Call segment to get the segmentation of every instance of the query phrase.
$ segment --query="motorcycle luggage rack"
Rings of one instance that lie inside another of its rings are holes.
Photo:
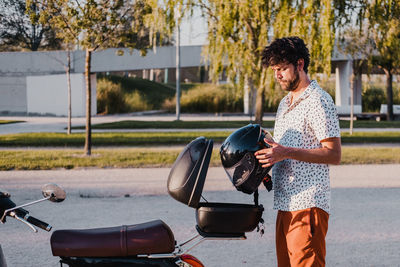
[[[247,239],[244,233],[209,233],[202,231],[196,224],[196,230],[199,232],[196,235],[180,244],[176,245],[177,251],[170,254],[150,254],[138,255],[138,257],[155,258],[164,258],[168,257],[172,258],[187,253],[194,248],[204,241],[209,240],[243,240]],[[193,241],[197,241],[192,246],[184,250],[183,247]]]
[[[206,240],[243,240],[247,239],[244,233],[209,233],[202,231],[198,225],[196,225],[196,229],[198,232],[198,234],[186,241],[176,246],[178,249],[178,253],[183,254],[187,253],[195,247],[201,243]],[[187,244],[197,239],[200,238],[198,241],[189,248],[182,252],[182,247]]]

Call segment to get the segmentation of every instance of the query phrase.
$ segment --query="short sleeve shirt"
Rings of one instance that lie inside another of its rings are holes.
[[[274,140],[284,146],[308,149],[313,149],[322,147],[321,140],[334,137],[340,137],[339,121],[335,105],[330,95],[320,88],[317,82],[313,80],[301,95],[291,103],[291,92],[281,100],[276,117],[274,131]],[[318,164],[289,159],[286,159],[275,164],[272,170],[272,174],[274,187],[274,209],[285,211],[293,211],[316,207],[320,208],[329,213],[330,211],[330,191],[329,168],[328,164]]]

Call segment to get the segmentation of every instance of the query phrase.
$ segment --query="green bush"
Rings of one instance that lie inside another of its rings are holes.
[[[125,94],[126,98],[126,104],[128,107],[129,112],[140,111],[151,110],[152,105],[148,104],[144,97],[137,91],[133,91],[133,92]]]
[[[98,112],[108,114],[129,112],[162,109],[171,112],[175,112],[176,106],[175,101],[175,84],[167,85],[139,78],[125,77],[113,75],[106,76],[99,76],[98,81]],[[218,85],[207,83],[200,84],[181,84],[181,111],[193,113],[201,112],[208,113],[235,112],[243,112],[243,86],[226,84]],[[380,110],[380,105],[386,101],[384,91],[374,86],[363,91],[363,111],[372,112],[376,112]],[[267,89],[265,95],[264,112],[276,112],[280,101],[287,93],[280,88],[279,84],[274,83],[274,90]],[[335,99],[335,84],[333,79],[320,79],[319,83],[323,89],[327,91]],[[399,87],[394,82],[393,86],[394,96],[394,103],[399,105],[400,101]]]
[[[115,76],[117,75],[106,75],[108,76],[99,75],[97,83],[97,112],[103,114],[110,114],[131,112],[138,111],[143,111],[156,109],[160,109],[165,99],[170,98],[175,94],[175,90],[162,84],[138,78]]]
[[[386,93],[386,81],[384,75],[376,75],[370,79],[367,83],[363,83],[362,104],[362,108],[364,112],[379,112],[381,104],[387,104]],[[400,104],[400,87],[399,78],[395,78],[392,83],[393,93],[393,104],[398,105]]]
[[[381,104],[382,104],[386,103],[386,99],[384,91],[380,88],[372,87],[365,89],[362,94],[362,108],[363,112],[379,112]]]
[[[109,80],[120,85],[123,91],[127,98],[131,95],[132,96],[137,96],[137,94],[131,94],[136,91],[138,93],[149,109],[160,109],[165,99],[173,97],[175,94],[175,89],[171,87],[161,83],[159,83],[145,79],[130,77],[125,77],[114,75],[110,75],[108,76],[104,76],[104,78]]]
[[[331,78],[322,78],[318,80],[317,80],[322,89],[325,90],[332,98],[334,102],[335,100],[336,89],[335,80]]]
[[[123,92],[122,91],[121,86],[110,81],[105,79],[99,79],[97,82],[97,112],[100,114],[107,114],[122,113],[126,112],[126,105]]]
[[[399,105],[400,103],[400,84],[398,83],[393,83],[393,103]]]
[[[281,100],[287,93],[286,91],[282,90],[280,86],[276,83],[274,83],[274,86],[272,90],[271,89],[266,91],[265,94],[264,112],[276,112],[278,108],[279,104]]]
[[[243,98],[242,93],[233,86],[228,84],[220,85],[211,84],[207,83],[208,84],[198,84],[182,93],[181,98],[181,112],[205,112],[209,113],[232,112],[243,112]],[[163,103],[163,108],[171,112],[175,111],[176,99],[174,98],[172,99],[168,99]]]

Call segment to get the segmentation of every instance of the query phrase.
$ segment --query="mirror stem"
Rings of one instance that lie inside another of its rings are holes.
[[[17,206],[4,211],[4,213],[1,219],[0,220],[1,221],[3,222],[4,217],[10,212],[15,210],[21,208],[35,204],[43,201],[48,200],[52,197],[51,196],[38,200],[28,203]]]

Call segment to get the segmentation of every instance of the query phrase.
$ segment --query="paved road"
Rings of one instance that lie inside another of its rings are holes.
[[[55,182],[64,187],[69,195],[63,203],[56,204],[48,202],[29,207],[31,214],[51,223],[55,229],[102,227],[139,223],[155,219],[162,219],[171,227],[179,243],[196,234],[194,210],[172,199],[166,192],[166,185],[169,169],[162,168],[152,169],[97,169],[0,172],[0,187],[8,190],[18,204],[39,198],[41,185],[48,182]],[[332,211],[327,239],[327,266],[400,266],[400,165],[347,165],[331,167],[332,201]],[[260,194],[260,201],[265,207],[264,215],[266,232],[262,238],[255,232],[247,234],[248,239],[243,241],[205,241],[190,252],[199,258],[208,266],[214,267],[251,266],[276,266],[274,243],[274,227],[275,213],[272,209],[272,193],[262,190]],[[4,225],[0,225],[0,242],[9,266],[58,266],[56,257],[52,257],[49,242],[51,233],[43,232],[33,233],[30,229],[18,222],[10,220]],[[252,197],[234,190],[222,168],[209,168],[203,196],[210,202],[223,202],[252,203]]]
[[[11,120],[24,121],[20,123],[0,125],[0,134],[35,132],[66,132],[67,122],[67,117],[38,117],[16,116],[0,116],[0,120]],[[162,121],[172,121],[176,119],[176,116],[172,114],[151,114],[134,113],[130,114],[97,116],[92,116],[92,124],[108,123],[126,120]],[[242,120],[250,120],[250,116],[240,115],[235,115],[225,116],[205,114],[182,114],[180,118],[181,120],[194,121],[207,120],[211,121]],[[72,126],[84,126],[87,118],[81,117],[74,117],[72,120]],[[273,120],[275,117],[267,115],[263,120]],[[127,130],[131,132],[136,130]],[[73,130],[76,132],[79,130]],[[98,131],[97,129],[92,131]],[[104,129],[99,131],[105,131]],[[112,131],[118,131],[117,129]]]
[[[54,229],[103,227],[139,223],[155,219],[162,219],[171,227],[178,242],[184,241],[196,234],[194,210],[172,199],[166,192],[166,181],[170,170],[162,168],[155,169],[96,169],[0,172],[0,188],[9,191],[13,196],[13,200],[18,204],[40,198],[40,186],[48,182],[56,182],[66,189],[68,196],[65,202],[58,204],[48,202],[29,207],[32,214],[52,224]],[[400,266],[400,165],[349,165],[332,167],[332,211],[327,240],[327,266]],[[260,201],[266,209],[263,216],[265,220],[266,232],[262,238],[255,232],[247,234],[248,239],[244,241],[207,241],[193,249],[192,253],[202,260],[206,266],[230,267],[235,266],[276,266],[274,243],[274,227],[275,213],[272,209],[273,194],[263,190],[260,195]],[[56,257],[52,257],[49,242],[51,233],[41,231],[36,234],[19,222],[10,220],[4,225],[0,225],[0,242],[9,266],[58,266]],[[205,187],[204,196],[209,202],[224,202],[251,203],[252,198],[242,193],[235,191],[221,168],[210,168]],[[23,132],[65,132],[66,118],[52,117],[0,117],[0,120],[5,119],[22,120],[26,123],[0,125],[0,134]],[[131,119],[174,120],[174,116],[155,115],[151,116],[101,116],[93,117],[92,123],[100,123]],[[246,120],[244,116],[203,116],[185,115],[182,120]],[[73,118],[73,126],[84,125],[85,118]],[[400,129],[384,129],[392,131]]]
[[[6,124],[2,125],[0,123],[0,134],[22,133],[35,132],[66,132],[67,122],[67,118],[63,117],[47,117],[5,116],[0,116],[0,120],[16,120],[23,121],[23,123]],[[176,119],[176,116],[172,114],[148,114],[134,113],[134,114],[95,116],[92,117],[92,124],[108,123],[126,120],[162,121],[172,121]],[[227,116],[207,114],[182,114],[180,119],[186,121],[193,121],[206,120],[213,121],[236,120],[252,121],[248,115],[233,115]],[[130,129],[115,130],[111,130],[112,132],[121,131],[128,131],[132,132],[137,131],[182,131],[182,129],[138,129],[140,130]],[[378,129],[364,128],[357,128],[353,131],[400,131],[400,128],[382,128]],[[72,126],[85,126],[85,117],[72,118]],[[274,115],[265,115],[263,120],[274,120]],[[211,130],[235,130],[233,129],[204,129],[208,131]],[[92,132],[104,132],[109,130],[94,130]],[[81,132],[85,130],[72,130],[75,132]],[[191,131],[201,131],[198,128]],[[342,129],[342,131],[348,131],[348,129]],[[187,131],[191,130],[183,129]]]

